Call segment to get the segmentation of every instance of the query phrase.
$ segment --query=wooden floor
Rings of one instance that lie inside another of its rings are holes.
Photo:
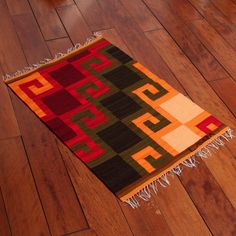
[[[193,169],[186,168],[180,178],[171,179],[171,187],[160,189],[157,195],[138,209],[134,210],[118,201],[90,171],[65,147],[55,137],[12,92],[11,93],[1,81],[0,86],[0,236],[12,235],[21,236],[55,235],[87,236],[98,235],[105,236],[148,235],[157,236],[177,235],[181,236],[236,235],[236,139]],[[236,0],[57,0],[0,0],[0,74],[15,71],[65,50],[78,42],[83,42],[95,31],[100,31],[108,39],[201,106],[236,130]]]

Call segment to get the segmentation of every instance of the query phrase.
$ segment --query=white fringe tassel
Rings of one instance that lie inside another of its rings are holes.
[[[86,40],[83,44],[77,43],[72,47],[67,50],[67,52],[63,53],[58,53],[53,57],[55,58],[50,59],[46,58],[38,63],[34,64],[30,66],[28,66],[21,70],[18,70],[14,73],[10,75],[11,74],[6,74],[2,76],[3,80],[6,82],[9,80],[13,79],[15,77],[20,76],[26,73],[39,68],[40,67],[56,59],[58,59],[64,56],[69,53],[74,51],[84,46],[85,46],[98,37],[102,35],[101,34],[100,32],[94,32],[92,36]]]
[[[162,176],[146,186],[141,190],[131,197],[125,201],[124,202],[130,205],[133,209],[137,208],[141,205],[140,204],[139,200],[141,199],[145,201],[149,201],[151,198],[153,193],[157,195],[158,189],[158,185],[162,187],[166,187],[170,185],[170,181],[168,180],[168,176],[172,176],[173,177],[175,175],[180,176],[182,172],[183,168],[183,166],[190,168],[192,168],[196,167],[199,162],[196,158],[205,159],[212,155],[212,150],[218,150],[220,147],[225,145],[225,141],[229,141],[234,137],[235,137],[233,134],[233,130],[229,128],[228,130],[227,130],[221,135],[208,144],[189,158],[185,160],[180,164],[176,166],[168,172],[162,175]]]

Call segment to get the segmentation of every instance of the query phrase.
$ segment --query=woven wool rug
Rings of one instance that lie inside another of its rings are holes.
[[[166,187],[169,183],[168,176],[175,174],[180,175],[183,166],[196,167],[197,158],[206,158],[213,148],[217,148],[233,137],[232,130],[220,121],[173,88],[163,80],[159,78],[138,62],[134,60],[101,36],[97,35],[83,45],[79,44],[72,48],[65,54],[56,55],[53,60],[47,59],[41,63],[4,77],[6,83],[14,92],[80,160],[84,162],[91,171],[121,200],[127,203],[134,208],[138,207],[141,199],[147,201],[153,193],[157,192],[160,186]]]

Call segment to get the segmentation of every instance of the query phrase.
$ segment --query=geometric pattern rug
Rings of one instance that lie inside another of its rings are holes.
[[[196,157],[203,158],[209,154],[211,148],[218,148],[223,141],[233,136],[231,130],[220,121],[173,88],[167,83],[155,75],[142,65],[100,36],[80,47],[60,57],[38,66],[6,80],[7,84],[14,92],[80,160],[84,162],[87,166],[118,198],[134,207],[139,205],[137,198],[148,200],[153,192],[157,192],[157,185],[164,186],[168,185],[168,175],[181,173],[181,165],[192,167],[196,164]]]

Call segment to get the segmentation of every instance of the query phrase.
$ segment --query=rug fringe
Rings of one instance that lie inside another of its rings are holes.
[[[37,69],[47,64],[52,61],[60,58],[70,53],[83,47],[87,45],[92,41],[102,35],[100,32],[94,32],[92,36],[86,39],[86,40],[83,44],[79,43],[77,43],[72,47],[68,49],[65,53],[60,52],[56,54],[55,55],[52,59],[46,58],[38,63],[33,64],[24,68],[25,69],[19,70],[18,70],[14,73],[10,75],[11,74],[6,74],[2,76],[4,82],[6,82],[16,77],[20,76],[29,72]]]
[[[139,207],[140,205],[140,199],[145,201],[149,201],[151,199],[152,195],[153,194],[157,194],[158,190],[158,185],[165,188],[166,187],[170,185],[170,182],[168,178],[169,176],[173,177],[176,175],[180,177],[184,166],[190,168],[195,168],[199,162],[196,158],[200,158],[202,161],[212,155],[212,150],[216,149],[217,150],[221,147],[225,145],[225,141],[229,142],[233,137],[235,137],[233,134],[233,130],[229,128],[229,129],[209,143],[204,147],[200,150],[198,151],[192,156],[173,168],[171,170],[164,174],[160,177],[144,187],[144,188],[128,199],[124,201],[126,203],[132,207],[134,209]]]

